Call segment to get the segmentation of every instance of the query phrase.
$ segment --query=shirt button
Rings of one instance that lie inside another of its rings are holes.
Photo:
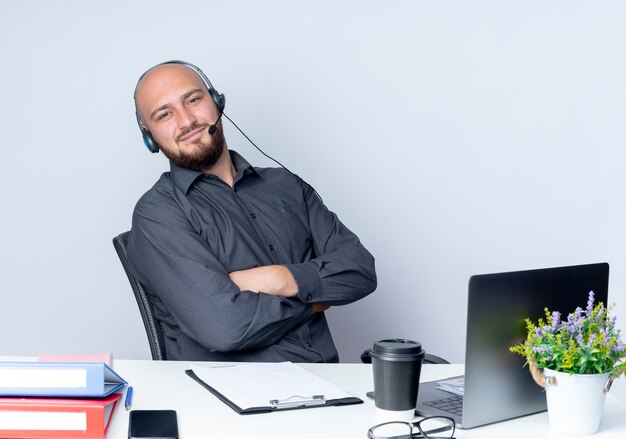
[[[308,294],[306,298],[307,301],[310,301],[312,299],[312,295],[310,294]]]
[[[275,249],[273,245],[269,245],[269,249],[270,251],[274,251]]]
[[[256,218],[256,214],[254,213],[252,213],[250,214],[253,219],[255,219]]]

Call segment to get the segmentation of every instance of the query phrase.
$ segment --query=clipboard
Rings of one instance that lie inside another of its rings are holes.
[[[359,404],[364,403],[361,399],[347,392],[292,363],[266,363],[216,367],[214,368],[202,367],[186,370],[185,373],[240,415],[267,413],[278,411],[334,406]],[[267,392],[269,388],[273,389],[271,394]]]

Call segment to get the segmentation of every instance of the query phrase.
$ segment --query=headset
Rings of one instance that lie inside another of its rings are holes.
[[[220,114],[216,122],[210,126],[208,130],[210,135],[213,135],[217,130],[217,124],[220,120],[223,114],[225,106],[225,98],[224,94],[220,94],[213,86],[209,79],[199,67],[187,62],[179,60],[171,60],[156,65],[155,67],[163,65],[174,64],[184,66],[194,71],[201,79],[205,85]],[[142,134],[144,144],[151,153],[158,153],[160,149],[158,144],[154,139],[151,133],[142,123],[137,111],[136,116],[137,122]],[[138,85],[141,80],[152,68],[142,74],[138,81]]]

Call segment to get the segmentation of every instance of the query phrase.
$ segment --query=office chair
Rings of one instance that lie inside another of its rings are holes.
[[[128,278],[135,296],[147,335],[153,360],[166,360],[166,354],[163,329],[161,323],[156,318],[154,314],[154,306],[151,298],[145,290],[143,286],[132,274],[129,266],[127,248],[129,232],[125,232],[113,238],[113,244]]]

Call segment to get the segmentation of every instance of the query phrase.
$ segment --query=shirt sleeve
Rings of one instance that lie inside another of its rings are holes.
[[[150,292],[158,296],[181,330],[210,351],[229,352],[263,347],[274,344],[289,332],[310,318],[311,306],[299,301],[265,294],[242,291],[231,281],[227,271],[212,252],[205,239],[192,225],[175,200],[144,196],[135,208],[128,249],[130,264],[135,275]]]
[[[298,286],[298,298],[305,303],[321,302],[331,305],[341,305],[353,302],[366,296],[375,290],[377,283],[374,258],[371,254],[361,243],[358,237],[345,226],[323,203],[311,186],[301,180],[307,209],[315,257],[309,261],[287,265]]]

